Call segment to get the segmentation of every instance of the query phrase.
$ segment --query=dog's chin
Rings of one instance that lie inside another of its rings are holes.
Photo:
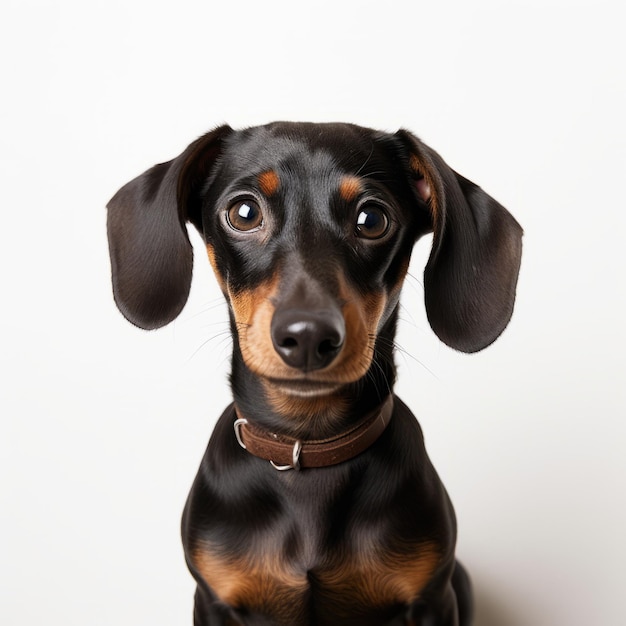
[[[267,381],[271,387],[279,394],[295,399],[308,400],[315,400],[334,395],[342,386],[341,384],[306,380],[274,379],[269,378]]]

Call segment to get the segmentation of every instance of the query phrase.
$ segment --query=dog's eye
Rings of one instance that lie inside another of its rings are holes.
[[[388,231],[390,222],[388,216],[382,208],[376,205],[370,204],[366,204],[360,208],[357,218],[356,229],[357,236],[368,239],[378,239],[384,236]]]
[[[227,213],[227,219],[229,224],[234,230],[246,232],[254,230],[260,227],[263,222],[263,214],[257,202],[250,199],[246,199],[235,202],[229,209]]]

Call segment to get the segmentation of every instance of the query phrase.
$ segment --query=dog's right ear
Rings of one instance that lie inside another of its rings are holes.
[[[192,220],[197,226],[199,203],[198,190],[209,175],[221,148],[222,140],[233,131],[227,126],[222,126],[195,141],[180,155],[171,161],[153,167],[121,188],[107,205],[108,213],[107,226],[114,298],[119,309],[130,322],[144,329],[154,329],[165,325],[177,317],[187,301],[192,277],[193,253],[186,229],[186,222]]]

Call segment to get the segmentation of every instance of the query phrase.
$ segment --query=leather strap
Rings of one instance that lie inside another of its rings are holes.
[[[321,440],[302,440],[272,433],[240,416],[234,423],[235,433],[241,446],[253,455],[269,461],[277,469],[319,468],[338,464],[355,457],[371,446],[385,430],[390,421],[393,410],[393,398],[391,394],[383,403],[348,430],[336,436]]]

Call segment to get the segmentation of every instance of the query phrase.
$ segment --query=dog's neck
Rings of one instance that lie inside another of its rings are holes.
[[[330,396],[307,400],[297,399],[290,405],[288,398],[279,409],[269,397],[267,382],[247,368],[236,339],[233,348],[232,367],[230,379],[235,404],[248,419],[272,431],[290,436],[317,439],[333,436],[356,422],[383,402],[393,391],[396,372],[394,361],[394,339],[397,320],[397,308],[379,332],[371,364],[366,374],[359,380],[344,386]]]

